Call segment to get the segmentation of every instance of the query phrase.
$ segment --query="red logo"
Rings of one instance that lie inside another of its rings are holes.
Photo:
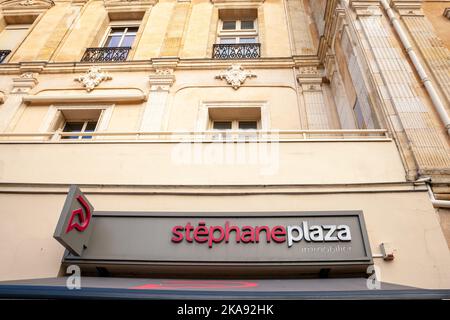
[[[77,198],[78,201],[84,209],[85,213],[85,216],[83,213],[83,209],[81,208],[72,211],[70,219],[67,227],[66,232],[67,233],[74,229],[75,229],[81,232],[85,230],[88,226],[91,218],[91,211],[89,206],[84,198],[80,195]],[[78,221],[73,222],[76,216],[78,216]]]

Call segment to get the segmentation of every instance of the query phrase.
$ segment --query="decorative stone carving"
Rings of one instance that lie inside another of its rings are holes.
[[[229,84],[236,90],[245,82],[247,78],[257,77],[256,74],[255,74],[250,71],[244,70],[244,68],[239,64],[233,64],[228,69],[223,71],[218,75],[215,77],[218,79],[225,79],[227,82]]]
[[[74,81],[76,81],[81,82],[88,92],[92,91],[95,87],[99,85],[102,81],[110,80],[113,78],[106,73],[101,71],[99,67],[91,66],[85,75],[75,78]]]
[[[138,7],[141,8],[146,8],[150,7],[158,2],[158,0],[106,0],[102,1],[104,2],[105,9],[109,11],[112,10],[128,8],[132,8],[134,9]]]
[[[25,0],[21,2],[20,1],[20,5],[27,6],[32,5],[34,4],[34,0]]]
[[[155,72],[156,75],[173,75],[173,69],[165,68],[163,69],[157,69]]]
[[[7,9],[11,10],[18,9],[23,9],[23,7],[31,7],[34,9],[47,9],[54,6],[56,4],[51,0],[6,0],[4,1],[0,1],[0,7],[3,9]]]
[[[170,68],[157,68],[154,73],[149,76],[150,85],[151,87],[151,91],[168,91],[175,81],[175,79],[174,70]]]
[[[13,88],[11,92],[14,93],[26,93],[30,91],[38,82],[37,78],[38,74],[37,73],[29,72],[23,72],[19,77],[15,78],[13,78]]]
[[[305,67],[300,67],[299,70],[299,74],[302,75],[312,75],[317,76],[318,74],[318,72],[317,67],[313,66],[307,66]]]

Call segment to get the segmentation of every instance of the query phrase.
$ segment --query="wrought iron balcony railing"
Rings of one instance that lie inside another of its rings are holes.
[[[126,61],[128,54],[132,47],[99,47],[95,48],[87,48],[80,62],[111,62]]]
[[[0,50],[0,63],[2,63],[7,56],[11,53],[11,50]]]
[[[260,47],[261,47],[260,43],[251,43],[247,44],[213,44],[213,59],[255,59],[260,58]]]

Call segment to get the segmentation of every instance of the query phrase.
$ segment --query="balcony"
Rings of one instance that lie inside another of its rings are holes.
[[[80,62],[115,62],[126,61],[128,54],[132,47],[98,47],[94,48],[87,48]]]
[[[7,56],[11,53],[11,50],[0,50],[0,63],[2,63]]]
[[[260,58],[261,53],[260,52],[260,47],[261,47],[260,43],[250,43],[246,44],[213,44],[213,59],[255,59]]]

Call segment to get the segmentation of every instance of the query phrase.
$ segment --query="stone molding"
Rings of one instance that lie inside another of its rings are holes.
[[[38,74],[37,73],[29,72],[23,72],[19,77],[13,78],[13,88],[11,92],[12,93],[27,93],[38,84],[38,82],[37,78]]]
[[[149,76],[149,82],[151,87],[151,91],[168,91],[170,88],[174,83],[176,79],[174,74],[174,70],[170,68],[157,68],[154,73]]]

